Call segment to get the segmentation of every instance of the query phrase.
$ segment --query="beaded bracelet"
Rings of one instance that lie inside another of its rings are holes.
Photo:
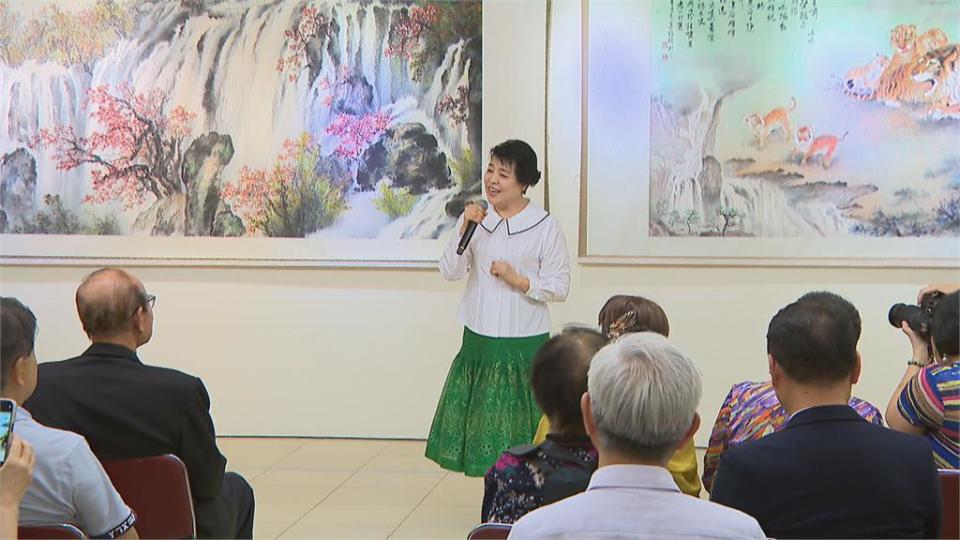
[[[907,365],[910,366],[916,366],[922,368],[927,366],[928,364],[923,363],[913,360],[909,360],[911,361],[907,361]]]

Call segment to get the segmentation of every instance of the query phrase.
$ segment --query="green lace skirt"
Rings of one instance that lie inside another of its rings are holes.
[[[483,476],[503,451],[514,446],[530,443],[540,420],[541,412],[535,401],[529,384],[530,368],[534,355],[549,338],[549,334],[520,338],[493,338],[480,335],[464,327],[462,346],[449,371],[435,414],[427,443],[425,455],[445,469],[462,472],[469,476]]]

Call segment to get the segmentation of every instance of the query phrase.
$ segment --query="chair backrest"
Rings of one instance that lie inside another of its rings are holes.
[[[939,474],[943,503],[943,523],[940,538],[947,539],[960,539],[960,470],[950,469],[940,469]]]
[[[512,526],[510,524],[492,523],[484,523],[474,528],[467,536],[467,540],[502,540],[508,538]]]
[[[18,527],[17,539],[82,539],[87,538],[80,529],[73,525],[64,523],[44,526],[24,526]]]
[[[126,504],[134,510],[137,516],[136,530],[141,539],[180,539],[196,537],[194,510],[186,467],[178,457],[169,455],[129,459],[102,460],[103,467]]]

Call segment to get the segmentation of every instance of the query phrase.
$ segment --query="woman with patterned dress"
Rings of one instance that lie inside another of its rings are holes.
[[[552,430],[537,446],[525,445],[506,450],[485,475],[485,490],[481,513],[481,522],[513,523],[530,511],[585,490],[598,464],[598,453],[585,431],[580,401],[587,388],[587,375],[591,359],[608,342],[604,335],[586,328],[570,328],[549,340],[537,354],[533,362],[530,383],[537,403],[550,420]]]
[[[942,297],[933,311],[929,327],[930,341],[917,335],[906,322],[902,323],[901,329],[910,339],[913,351],[913,356],[887,407],[887,420],[890,427],[898,431],[925,436],[929,441],[937,468],[945,469],[960,469],[960,386],[960,295],[955,287],[941,286],[938,290],[942,293],[951,292]]]
[[[451,366],[432,423],[425,455],[446,469],[461,472],[469,476],[482,476],[504,449],[530,442],[541,414],[529,386],[530,365],[535,353],[549,339],[550,319],[547,302],[564,302],[570,290],[570,263],[566,240],[556,219],[524,197],[525,191],[540,180],[535,151],[524,141],[509,140],[494,147],[484,177],[485,194],[492,207],[487,212],[478,204],[468,204],[458,222],[458,233],[451,238],[440,259],[440,272],[446,280],[468,279],[457,317],[464,326],[462,345]],[[464,254],[457,255],[457,247],[471,220],[479,225]]]

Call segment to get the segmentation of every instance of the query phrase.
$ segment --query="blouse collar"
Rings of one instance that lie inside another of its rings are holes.
[[[544,221],[550,215],[547,211],[529,202],[524,209],[509,219],[505,219],[500,216],[492,206],[481,224],[484,229],[490,233],[494,233],[499,226],[506,225],[508,236],[517,235],[532,229]]]

